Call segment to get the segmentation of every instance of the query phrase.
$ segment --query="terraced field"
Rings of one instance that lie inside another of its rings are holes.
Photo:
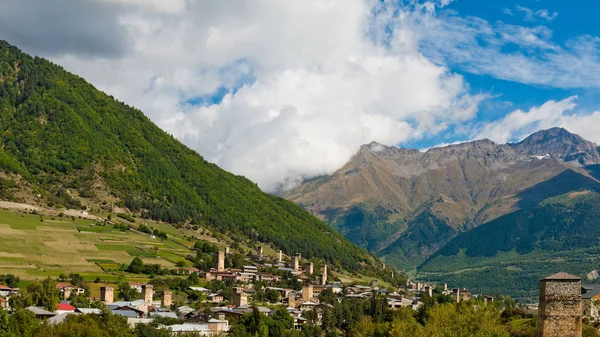
[[[4,210],[0,211],[0,274],[8,273],[18,275],[25,281],[50,276],[54,277],[72,272],[80,273],[85,279],[92,280],[99,276],[103,281],[112,281],[124,276],[129,279],[137,279],[140,275],[131,275],[118,270],[121,264],[129,264],[136,255],[147,263],[155,263],[165,267],[174,267],[179,260],[189,264],[184,257],[191,253],[190,249],[195,240],[187,240],[184,236],[196,236],[192,230],[179,230],[169,225],[157,223],[147,223],[152,227],[168,233],[168,240],[162,240],[140,232],[130,230],[122,231],[111,225],[97,225],[94,220],[65,217],[55,217]]]

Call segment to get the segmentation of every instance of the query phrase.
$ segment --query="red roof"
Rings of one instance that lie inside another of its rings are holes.
[[[0,284],[0,289],[12,289],[10,287]]]
[[[76,309],[75,307],[69,304],[65,304],[61,303],[57,305],[57,310],[66,311],[75,311]]]
[[[56,286],[56,288],[61,289],[67,287],[74,287],[70,284],[62,283],[57,283]]]

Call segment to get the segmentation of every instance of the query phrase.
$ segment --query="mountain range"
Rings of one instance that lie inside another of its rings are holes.
[[[152,123],[142,112],[103,93],[81,78],[42,58],[29,56],[5,41],[0,41],[0,199],[55,208],[95,209],[101,212],[122,213],[194,228],[206,228],[215,233],[223,233],[234,239],[259,241],[290,253],[329,262],[333,268],[375,275],[384,271],[372,256],[293,203],[263,192],[250,180],[224,171],[181,143]]]
[[[284,197],[295,202],[332,226],[347,238],[372,252],[396,267],[406,270],[413,270],[442,249],[454,238],[501,217],[517,211],[534,207],[546,199],[581,190],[599,191],[600,182],[600,147],[562,128],[553,128],[534,133],[520,142],[509,144],[498,144],[486,139],[435,148],[424,151],[382,145],[375,142],[362,146],[349,162],[333,174],[313,179],[286,193]]]

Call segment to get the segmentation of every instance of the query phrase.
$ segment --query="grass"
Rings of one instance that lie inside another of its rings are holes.
[[[183,236],[190,235],[190,231],[177,229],[167,224],[149,222],[148,225],[168,233],[170,240],[151,239],[147,234],[132,231],[122,232],[111,226],[96,226],[92,220],[44,216],[4,210],[0,210],[0,269],[1,273],[14,274],[22,278],[24,282],[47,277],[57,277],[61,274],[78,273],[91,282],[98,277],[104,281],[116,281],[120,278],[138,279],[138,276],[118,271],[121,264],[129,264],[135,255],[141,258],[148,263],[157,263],[166,268],[175,268],[176,262],[193,253],[190,249],[192,242],[187,241]]]

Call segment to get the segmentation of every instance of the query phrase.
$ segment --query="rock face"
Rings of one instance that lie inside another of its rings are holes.
[[[539,319],[537,337],[582,337],[582,317],[581,294],[581,279],[577,277],[561,272],[540,280],[539,315]]]
[[[591,175],[583,165],[600,163],[600,156],[596,145],[563,129],[552,129],[535,133],[518,144],[498,144],[486,139],[422,151],[386,146],[374,142],[363,146],[347,164],[332,175],[316,178],[287,193],[285,197],[299,204],[313,214],[327,222],[350,240],[378,254],[397,267],[409,269],[418,265],[458,234],[503,215],[521,208],[531,200],[553,196],[550,188],[541,189],[541,184],[560,175],[567,169],[574,170],[575,174]],[[567,181],[557,185],[561,190],[570,188]]]
[[[600,155],[597,145],[569,132],[563,128],[554,128],[535,133],[518,143],[511,145],[518,153],[539,156],[547,155],[552,158],[577,165],[583,165],[596,164],[600,163]]]

